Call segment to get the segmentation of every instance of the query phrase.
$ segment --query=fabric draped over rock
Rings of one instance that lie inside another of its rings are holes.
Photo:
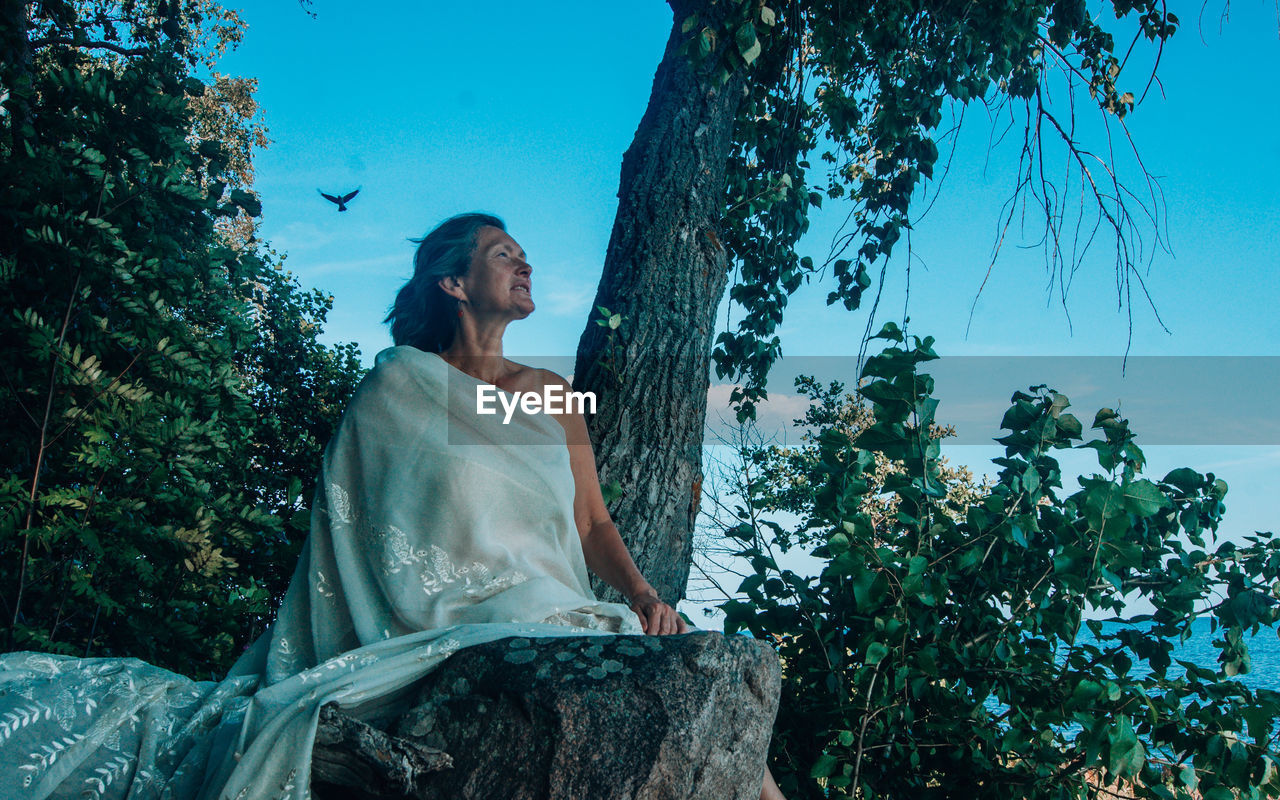
[[[325,455],[307,541],[274,626],[249,649],[222,682],[197,682],[133,659],[82,659],[34,653],[0,655],[0,782],[13,797],[168,798],[291,800],[308,796],[311,748],[321,705],[332,702],[353,716],[377,720],[420,678],[460,648],[511,636],[557,636],[602,633],[641,634],[639,621],[625,605],[598,602],[591,591],[573,513],[574,486],[563,429],[553,417],[517,411],[506,425],[501,414],[476,414],[476,389],[486,385],[435,355],[399,346],[382,352],[353,398]]]

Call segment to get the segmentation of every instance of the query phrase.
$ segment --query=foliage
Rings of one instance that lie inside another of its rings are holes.
[[[1131,295],[1131,280],[1141,285],[1141,229],[1148,220],[1158,236],[1159,195],[1145,170],[1138,175],[1146,190],[1140,194],[1127,186],[1109,140],[1101,156],[1088,151],[1077,128],[1076,108],[1094,106],[1106,125],[1120,128],[1137,101],[1117,83],[1136,43],[1145,38],[1161,48],[1179,22],[1158,0],[1108,0],[1102,7],[1133,26],[1133,42],[1117,42],[1082,0],[1019,0],[1004,4],[890,0],[856,4],[839,0],[737,0],[726,21],[714,23],[703,2],[674,2],[689,58],[718,68],[722,85],[734,71],[748,71],[746,95],[738,108],[720,238],[739,270],[729,294],[743,312],[735,330],[720,334],[714,356],[718,375],[745,379],[732,398],[740,402],[740,420],[753,416],[753,402],[763,397],[767,372],[781,351],[776,333],[791,294],[830,268],[828,303],[855,309],[898,243],[909,236],[923,189],[939,169],[940,147],[955,129],[944,129],[944,119],[959,125],[965,107],[974,101],[1008,114],[1010,129],[1022,129],[1017,181],[1003,224],[1007,231],[1019,199],[1039,213],[1050,273],[1062,288],[1100,231],[1115,237],[1117,282],[1122,304]],[[837,197],[849,200],[848,219],[830,253],[819,261],[796,254],[795,246],[808,226],[810,209]],[[1065,113],[1050,101],[1053,90],[1065,100]],[[819,149],[818,176],[809,157]]]
[[[607,329],[606,340],[600,358],[600,362],[606,371],[612,376],[615,381],[621,382],[622,378],[618,371],[618,365],[624,362],[625,350],[621,342],[620,328],[627,319],[623,314],[613,312],[603,306],[597,306],[597,311],[600,315],[595,320],[595,325]]]
[[[261,211],[233,151],[197,123],[199,101],[208,88],[192,71],[237,34],[229,16],[207,3],[48,2],[6,13],[2,84],[9,93],[0,122],[0,172],[8,189],[0,209],[0,286],[6,300],[0,333],[6,343],[0,397],[8,422],[0,432],[0,562],[6,649],[34,649],[81,655],[132,655],[178,670],[208,675],[226,667],[270,610],[269,593],[290,554],[284,514],[296,511],[298,494],[315,470],[319,447],[357,373],[352,348],[329,351],[314,342],[328,301],[298,292],[295,283],[258,256],[248,240],[230,244],[216,222]]]
[[[748,455],[759,464],[756,507],[765,512],[785,512],[802,515],[812,511],[813,488],[809,480],[821,458],[820,431],[836,431],[852,440],[874,425],[875,419],[870,403],[855,394],[844,392],[844,385],[836,380],[824,387],[809,376],[799,376],[794,383],[800,394],[811,400],[803,418],[794,421],[804,429],[799,447],[772,446],[751,451]],[[874,530],[889,524],[898,511],[899,497],[880,490],[901,468],[897,462],[881,454],[873,454],[874,464],[862,478],[869,483],[858,511],[867,515]],[[984,482],[976,482],[971,470],[962,466],[952,466],[941,456],[936,466],[938,482],[947,492],[942,504],[945,512],[957,516],[989,486]],[[775,532],[775,544],[812,546],[816,543],[810,533],[825,527],[825,520],[810,517],[796,540],[786,532]],[[930,439],[941,440],[955,435],[954,427],[935,424],[929,430]]]
[[[260,118],[258,105],[253,95],[257,87],[256,79],[223,75],[214,72],[204,92],[189,100],[193,114],[192,139],[197,143],[205,141],[218,143],[227,153],[225,180],[229,191],[239,190],[250,194],[254,178],[252,156],[255,148],[265,148],[269,142],[265,125]],[[241,249],[251,249],[257,232],[255,208],[250,201],[233,216],[219,216],[214,225],[231,246]]]
[[[739,422],[731,437],[719,437],[733,455],[708,472],[694,545],[694,565],[701,577],[691,580],[690,591],[708,603],[733,596],[721,576],[726,574],[743,576],[740,552],[744,540],[757,531],[767,532],[767,539],[752,540],[785,553],[797,548],[811,548],[825,541],[826,519],[814,515],[812,475],[821,459],[820,434],[830,429],[852,439],[875,422],[870,404],[855,393],[845,393],[843,384],[835,380],[825,386],[803,374],[794,380],[800,395],[811,399],[802,418],[792,421],[801,433],[798,446],[785,446],[764,439],[754,421]],[[902,470],[900,463],[874,453],[874,466],[862,476],[868,485],[858,509],[867,516],[873,530],[881,530],[897,515],[899,498],[882,490],[885,481]],[[949,465],[944,457],[937,461],[939,481],[945,488],[944,513],[962,517],[964,509],[991,487],[988,478],[978,482],[967,467]],[[934,439],[955,436],[954,427],[934,424],[930,433]],[[800,523],[792,530],[783,526],[778,519],[795,519]],[[736,538],[723,535],[726,529],[736,529]]]
[[[858,393],[873,404],[875,422],[852,437],[833,426],[818,433],[818,456],[809,473],[811,517],[823,520],[820,575],[803,576],[778,566],[766,527],[750,524],[732,529],[753,569],[740,588],[741,598],[725,604],[727,631],[743,629],[776,643],[784,668],[783,698],[775,736],[775,770],[791,797],[910,796],[1094,797],[1097,783],[1119,784],[1139,798],[1264,797],[1280,791],[1277,739],[1280,692],[1248,688],[1235,678],[1250,668],[1246,635],[1280,621],[1280,543],[1263,534],[1238,543],[1217,540],[1227,486],[1213,475],[1182,468],[1156,480],[1140,476],[1145,461],[1126,420],[1105,408],[1093,420],[1100,437],[1075,446],[1084,434],[1065,397],[1042,386],[1012,395],[998,481],[957,515],[948,507],[938,469],[939,441],[928,434],[937,408],[930,377],[917,368],[935,357],[930,338],[910,343],[891,323],[878,335],[891,345],[868,361]],[[1054,450],[1075,447],[1095,449],[1103,473],[1081,478],[1079,491],[1066,494]],[[1204,616],[1216,637],[1218,665],[1189,663],[1177,650]],[[869,492],[890,492],[900,502],[896,516],[876,526],[863,510]],[[868,478],[879,455],[901,464],[878,488]],[[1126,613],[1127,603],[1146,600],[1155,611],[1152,615]]]
[[[277,602],[289,584],[301,543],[309,531],[308,503],[314,495],[323,450],[336,428],[342,413],[364,372],[356,344],[325,346],[317,340],[334,298],[317,290],[303,291],[295,278],[268,254],[272,269],[261,271],[248,289],[256,337],[237,357],[237,370],[255,410],[256,424],[246,460],[221,466],[244,473],[240,481],[252,502],[270,511],[285,523],[280,536],[266,536],[256,545],[243,570]]]

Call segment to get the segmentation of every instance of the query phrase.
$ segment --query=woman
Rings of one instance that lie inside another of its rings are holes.
[[[446,220],[421,241],[415,261],[415,275],[400,292],[388,318],[396,344],[434,352],[456,369],[512,394],[530,392],[541,395],[545,387],[555,386],[569,392],[567,381],[551,372],[518,364],[503,357],[503,336],[509,323],[526,318],[536,308],[532,295],[532,269],[524,253],[497,217],[469,213]],[[588,567],[627,598],[646,633],[660,634],[683,633],[688,629],[683,619],[660,598],[638,571],[605,507],[586,426],[580,413],[554,414],[554,418],[564,429],[574,484],[573,517]]]
[[[398,295],[388,320],[396,344],[435,353],[458,371],[513,394],[525,392],[542,393],[544,387],[556,386],[567,392],[570,385],[559,375],[511,362],[503,357],[502,341],[507,325],[533,313],[532,270],[525,254],[498,218],[481,214],[465,214],[446,220],[421,241],[415,260],[415,275]],[[638,571],[605,507],[585,422],[580,414],[566,413],[553,417],[563,427],[573,481],[573,518],[588,567],[627,598],[646,634],[686,633],[687,623],[662,600]],[[766,767],[761,800],[782,800],[782,795]]]

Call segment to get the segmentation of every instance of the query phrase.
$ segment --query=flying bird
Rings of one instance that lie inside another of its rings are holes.
[[[325,199],[337,205],[339,213],[347,210],[347,203],[351,201],[359,192],[361,188],[358,188],[342,196],[336,196],[328,194],[318,189],[317,190]]]

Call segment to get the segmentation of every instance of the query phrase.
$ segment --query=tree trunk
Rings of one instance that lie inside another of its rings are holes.
[[[697,68],[679,46],[705,24],[715,24],[731,3],[702,0],[670,0],[676,19],[655,78],[649,104],[622,162],[618,209],[594,305],[625,317],[617,331],[595,324],[595,308],[578,347],[573,388],[596,393],[599,408],[589,424],[602,482],[618,481],[624,492],[610,510],[642,572],[667,603],[683,598],[692,558],[692,535],[701,492],[701,459],[715,312],[727,286],[727,258],[718,236],[724,205],[726,172],[734,121],[746,87],[743,71],[737,69],[723,86],[714,78],[720,62],[718,51]],[[701,23],[683,35],[681,23],[695,11]],[[595,588],[603,598],[619,596],[599,582]]]
[[[8,79],[13,82],[26,73],[30,56],[30,48],[28,40],[29,17],[27,0],[0,0],[0,56],[8,66]],[[10,98],[6,105],[16,105],[15,98]],[[12,85],[3,88],[13,89]]]

